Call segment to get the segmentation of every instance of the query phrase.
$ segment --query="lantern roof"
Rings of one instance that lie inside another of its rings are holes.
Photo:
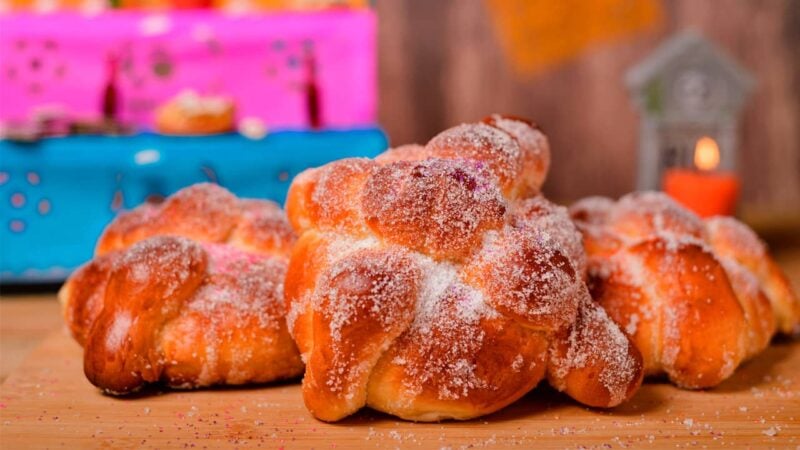
[[[679,33],[660,46],[650,55],[626,73],[625,82],[640,107],[646,112],[658,115],[670,114],[675,102],[670,98],[679,97],[684,93],[688,96],[710,96],[715,98],[700,99],[708,102],[711,110],[730,114],[738,111],[755,83],[751,75],[736,62],[699,34],[690,30]],[[692,99],[696,104],[698,99]]]

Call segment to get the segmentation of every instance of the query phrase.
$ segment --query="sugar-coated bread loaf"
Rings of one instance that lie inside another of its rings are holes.
[[[303,391],[305,404],[316,418],[334,422],[366,406],[410,420],[467,419],[491,413],[519,399],[544,379],[584,404],[602,407],[615,406],[630,397],[642,382],[642,360],[632,343],[591,298],[584,280],[585,262],[580,236],[564,209],[538,195],[550,162],[546,137],[528,121],[494,115],[483,122],[461,125],[443,132],[424,146],[409,145],[392,149],[374,159],[346,159],[302,172],[292,183],[287,200],[287,216],[299,235],[287,272],[285,294],[289,328],[306,363]]]
[[[108,226],[99,240],[95,258],[72,274],[59,293],[67,324],[76,340],[84,347],[84,368],[88,380],[111,394],[125,394],[138,390],[146,384],[160,382],[172,387],[187,388],[223,384],[259,383],[298,376],[303,368],[297,349],[287,331],[283,303],[283,283],[289,256],[295,237],[280,207],[268,201],[238,199],[223,188],[210,184],[200,184],[181,190],[159,205],[145,204],[119,216]]]
[[[715,217],[703,220],[662,193],[638,192],[624,196],[616,202],[606,198],[592,197],[579,201],[570,208],[571,215],[583,235],[588,260],[590,285],[595,299],[634,341],[644,357],[645,369],[648,375],[666,374],[673,383],[686,388],[706,388],[716,386],[731,375],[742,362],[763,350],[777,331],[787,334],[800,332],[800,304],[788,281],[755,233],[735,218]]]

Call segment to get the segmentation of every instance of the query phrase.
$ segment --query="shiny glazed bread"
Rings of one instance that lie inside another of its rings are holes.
[[[286,328],[283,305],[283,283],[289,252],[295,237],[280,208],[268,201],[240,200],[221,187],[210,184],[200,184],[181,190],[159,205],[145,204],[119,216],[108,226],[99,240],[95,258],[71,275],[59,293],[66,322],[75,339],[84,347],[84,371],[91,382],[109,393],[124,394],[136,391],[146,384],[160,382],[172,387],[187,388],[221,384],[238,384],[264,382],[297,376],[303,368],[298,352]]]
[[[631,396],[642,380],[641,357],[630,341],[591,299],[583,278],[585,260],[579,236],[564,210],[537,196],[549,165],[549,150],[546,138],[534,125],[518,119],[493,116],[480,123],[460,125],[437,135],[426,146],[410,145],[389,150],[375,159],[346,159],[303,172],[292,183],[287,200],[288,217],[300,237],[292,253],[285,286],[288,325],[307,365],[302,389],[306,407],[320,420],[337,421],[366,406],[411,420],[467,419],[491,413],[517,400],[547,377],[551,384],[584,404],[603,407],[615,406]]]
[[[662,193],[641,192],[627,195],[616,202],[606,198],[592,197],[579,201],[570,208],[570,213],[583,236],[588,258],[588,270],[593,296],[634,341],[644,357],[645,370],[648,375],[666,374],[673,383],[684,388],[706,388],[716,386],[731,375],[742,362],[763,350],[777,331],[787,334],[800,332],[800,304],[788,281],[755,233],[735,218],[715,217],[703,220]]]

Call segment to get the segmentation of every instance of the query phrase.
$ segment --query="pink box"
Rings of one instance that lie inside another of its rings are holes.
[[[259,117],[271,128],[308,128],[309,122],[307,86],[310,78],[307,61],[310,55],[315,62],[315,83],[318,88],[320,121],[324,127],[349,128],[371,125],[376,122],[376,21],[371,9],[324,11],[325,12],[234,15],[215,11],[195,11],[160,13],[114,11],[89,16],[73,13],[0,15],[0,121],[21,121],[42,108],[57,107],[79,118],[95,119],[101,116],[103,91],[110,77],[108,60],[112,57],[118,61],[119,118],[144,128],[151,128],[154,108],[184,89],[190,88],[202,94],[228,95],[235,100],[238,118]]]

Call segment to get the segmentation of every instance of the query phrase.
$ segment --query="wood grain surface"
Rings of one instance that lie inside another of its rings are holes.
[[[337,424],[326,424],[313,419],[303,406],[298,383],[235,389],[216,389],[188,392],[151,390],[134,398],[118,399],[103,395],[83,378],[81,348],[62,331],[52,333],[0,387],[0,440],[3,448],[319,448],[457,448],[492,447],[553,448],[650,448],[719,447],[796,448],[800,443],[800,342],[779,341],[716,389],[704,392],[683,391],[661,382],[647,383],[631,401],[611,411],[587,409],[546,387],[539,387],[516,403],[497,413],[474,421],[427,424],[408,423],[367,409]]]
[[[63,330],[54,294],[15,296],[3,295],[0,301],[0,367],[9,378],[0,387],[0,448],[313,448],[463,448],[486,447],[553,448],[800,448],[800,341],[777,340],[769,349],[739,369],[732,378],[714,390],[697,392],[679,390],[663,382],[648,382],[629,403],[610,411],[587,409],[543,385],[516,403],[497,413],[474,421],[416,425],[368,410],[333,426],[314,420],[304,408],[298,383],[235,389],[217,389],[186,392],[152,390],[135,398],[117,399],[105,396],[87,382],[82,371],[82,351]],[[800,287],[800,247],[773,247],[777,259],[795,285]]]
[[[43,338],[54,330],[64,326],[59,310],[59,305],[53,294],[40,294],[38,295],[18,295],[12,296],[4,295],[0,296],[0,382],[6,379],[9,374],[24,361],[28,354],[40,344]]]

